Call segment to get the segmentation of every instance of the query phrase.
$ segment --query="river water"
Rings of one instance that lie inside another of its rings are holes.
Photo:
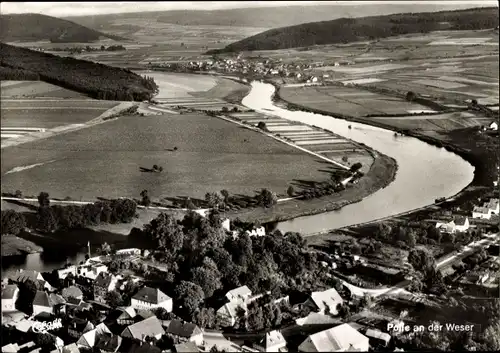
[[[271,99],[276,87],[270,84],[259,82],[253,82],[251,91],[242,101],[243,105],[258,112],[275,115],[288,120],[300,122],[326,129],[345,137],[368,146],[395,159],[398,165],[398,170],[394,181],[385,188],[378,191],[357,203],[346,206],[339,210],[315,215],[296,218],[292,220],[278,223],[278,228],[283,232],[293,231],[304,233],[314,233],[370,221],[419,208],[433,203],[436,198],[453,196],[467,186],[473,179],[474,167],[457,155],[444,149],[433,146],[412,137],[400,136],[395,137],[392,131],[309,112],[291,111],[275,106]]]
[[[442,148],[438,148],[411,137],[395,136],[391,131],[308,112],[292,111],[277,107],[272,103],[272,96],[275,90],[273,85],[253,81],[251,91],[243,100],[243,105],[262,113],[273,114],[285,119],[318,126],[368,146],[395,159],[398,164],[398,171],[394,181],[386,187],[367,197],[360,202],[345,207],[339,210],[311,216],[307,216],[284,222],[280,222],[277,226],[282,232],[293,231],[304,233],[313,233],[365,222],[412,210],[433,203],[436,198],[453,196],[472,181],[474,168],[460,157]],[[2,260],[2,277],[20,268],[48,272],[63,267],[66,262],[77,263],[85,259],[86,249],[70,253],[47,253],[13,257]],[[352,129],[347,128],[350,124]]]

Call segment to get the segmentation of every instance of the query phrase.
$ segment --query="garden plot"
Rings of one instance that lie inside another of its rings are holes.
[[[289,125],[287,126],[274,126],[269,128],[268,130],[270,130],[272,132],[279,132],[298,131],[315,131],[311,127],[303,125]]]
[[[364,67],[352,66],[343,66],[329,67],[328,71],[332,71],[341,73],[352,74],[374,74],[372,73],[391,71],[411,67],[411,65],[399,64],[383,64],[379,65],[369,66]],[[325,68],[317,68],[321,70]]]
[[[360,84],[360,85],[364,84],[368,84],[385,81],[386,80],[375,78],[360,78],[362,79],[357,79],[345,81],[343,81],[341,82],[345,85],[349,85]]]
[[[294,141],[295,144],[300,146],[313,145],[338,144],[342,144],[347,142],[349,141],[345,139],[331,138],[330,139],[326,138],[327,139],[308,140]]]

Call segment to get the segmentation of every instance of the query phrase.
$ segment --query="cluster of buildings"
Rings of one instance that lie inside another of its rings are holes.
[[[238,345],[225,338],[221,333],[202,329],[195,324],[178,320],[162,320],[155,315],[156,309],[162,308],[167,314],[174,310],[175,300],[157,288],[144,286],[133,295],[126,306],[113,308],[106,302],[108,292],[124,288],[125,282],[123,276],[110,274],[107,265],[98,258],[93,258],[78,266],[70,266],[56,271],[59,282],[57,287],[49,284],[38,271],[20,270],[2,286],[2,328],[14,331],[24,339],[2,346],[2,352],[40,352],[42,348],[34,337],[38,335],[51,335],[57,352],[78,352],[89,349],[102,352],[142,353],[147,352],[207,352],[215,346],[220,350],[239,352],[287,352],[287,342],[280,330],[273,330],[262,335],[251,347]],[[347,324],[343,324],[311,335],[299,347],[299,351],[304,352],[357,350],[368,351],[370,338]],[[339,306],[345,302],[336,290],[332,288],[324,291],[309,293],[291,303],[288,296],[275,300],[275,304],[286,300],[295,309],[309,308],[312,316],[325,318],[338,315]],[[249,305],[267,293],[254,295],[246,285],[228,291],[225,295],[225,303],[215,312],[224,329],[235,326],[242,309],[247,315]],[[37,289],[31,304],[33,309],[31,316],[19,311],[20,289],[27,280],[36,284]],[[166,335],[175,343],[173,349],[163,350],[156,345],[157,340],[162,340]],[[121,251],[132,259],[141,257],[135,248]],[[258,228],[248,232],[259,237],[263,230]],[[310,318],[297,319],[297,325],[305,324]],[[140,282],[139,277],[127,277],[127,281]],[[62,326],[53,325],[58,320],[62,320]]]
[[[240,55],[235,58],[215,58],[204,61],[194,61],[183,63],[175,63],[155,64],[155,66],[181,70],[194,71],[213,71],[227,73],[247,75],[268,76],[285,77],[294,79],[299,82],[310,83],[317,83],[324,79],[329,79],[329,74],[315,76],[310,74],[308,71],[327,65],[336,66],[347,65],[351,62],[335,62],[328,64],[321,62],[309,64],[291,63],[284,63],[282,59],[278,60],[274,60],[263,58],[244,58]]]

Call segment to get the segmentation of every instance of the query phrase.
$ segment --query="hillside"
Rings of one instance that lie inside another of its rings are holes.
[[[312,6],[298,5],[291,2],[290,6],[270,7],[258,7],[218,10],[186,10],[158,11],[134,13],[107,14],[103,15],[66,17],[67,19],[88,27],[111,33],[116,30],[121,29],[125,26],[139,30],[147,23],[161,23],[188,26],[222,26],[268,28],[275,28],[311,22],[332,20],[344,17],[359,17],[409,12],[419,12],[463,9],[471,6],[462,4],[429,4],[421,3],[417,4],[407,3],[386,5],[382,4],[373,4],[367,3],[362,6],[331,4],[319,4]]]
[[[62,57],[18,47],[0,43],[0,80],[10,79],[23,80],[30,80],[37,79],[69,89],[86,94],[93,98],[110,100],[141,101],[151,99],[157,89],[157,85],[152,78],[144,78],[128,70],[82,60],[66,57]]]
[[[62,43],[79,42],[86,43],[98,41],[102,37],[118,40],[122,40],[123,38],[105,34],[64,19],[38,14],[14,14],[10,15],[0,15],[0,41],[7,42],[21,41],[30,42],[45,40]]]
[[[410,13],[381,16],[374,16],[359,18],[343,18],[331,21],[316,22],[269,30],[231,44],[222,49],[209,51],[208,54],[260,50],[270,50],[309,46],[352,42],[366,40],[373,40],[398,35],[414,33],[424,33],[437,30],[476,30],[493,28],[497,26],[499,21],[498,8],[488,7],[462,10],[419,13]]]

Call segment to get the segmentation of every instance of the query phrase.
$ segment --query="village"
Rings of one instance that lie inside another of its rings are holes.
[[[372,349],[394,350],[398,349],[391,340],[393,335],[382,328],[400,321],[398,317],[370,320],[362,313],[375,303],[369,294],[353,290],[351,285],[338,286],[324,290],[287,294],[278,298],[270,292],[254,293],[245,285],[232,289],[216,300],[217,304],[212,312],[204,311],[192,322],[181,319],[176,313],[183,310],[181,305],[195,305],[201,301],[191,298],[170,297],[153,284],[166,276],[165,267],[152,256],[155,251],[133,248],[114,251],[105,243],[100,250],[103,255],[90,257],[90,251],[86,261],[79,264],[69,264],[64,268],[43,274],[32,270],[21,270],[2,282],[2,320],[3,332],[8,335],[10,343],[2,346],[2,352],[46,352],[48,347],[56,348],[52,352],[84,352],[89,350],[104,352],[210,352],[222,351],[245,352],[272,352],[294,350],[313,352],[325,350],[345,351],[353,347],[361,351]],[[483,249],[465,254],[462,259],[469,269],[452,266],[447,274],[454,285],[498,286],[498,245],[491,245],[487,252]],[[499,198],[492,198],[483,204],[474,206],[471,216],[450,215],[435,223],[435,227],[444,237],[466,232],[480,224],[492,224],[499,216]],[[323,256],[320,263],[327,277],[343,276],[336,271],[343,269],[354,273],[360,268],[369,269],[379,274],[387,271],[387,267],[372,263],[363,256],[344,252]],[[231,222],[225,218],[219,223],[226,235],[236,240],[243,236],[251,238],[273,237],[261,226],[231,230]],[[248,329],[255,320],[256,307],[261,315],[273,315],[259,319],[275,321],[270,325],[279,328],[254,331]],[[295,328],[308,333],[301,342],[297,342],[294,333],[282,334]],[[280,313],[261,311],[270,305]],[[183,296],[197,295],[189,291],[183,294],[173,290]],[[156,272],[157,281],[151,280],[151,272]],[[209,217],[206,212],[197,212],[201,217]],[[404,273],[394,273],[402,280]],[[239,330],[244,327],[247,331],[242,335]]]

